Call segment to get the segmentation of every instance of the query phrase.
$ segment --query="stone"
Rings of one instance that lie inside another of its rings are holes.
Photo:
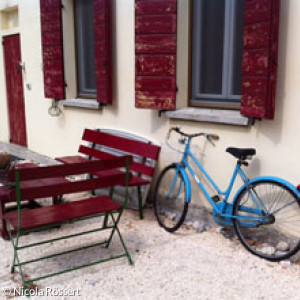
[[[284,261],[280,261],[280,265],[284,268],[287,268],[291,266],[291,261],[287,260],[282,260]]]
[[[172,212],[165,212],[166,217],[170,219],[171,220],[175,220],[176,217],[176,213]]]
[[[221,233],[221,232],[223,229],[223,227],[216,227],[215,230],[216,233]]]
[[[268,247],[272,247],[270,244],[266,243],[260,243],[261,244],[258,243],[256,244],[259,244],[260,248]]]
[[[195,221],[193,224],[194,229],[195,227],[196,232],[200,233],[204,231],[205,231],[206,225],[204,221]]]
[[[276,248],[271,246],[265,246],[267,247],[263,247],[256,249],[259,251],[263,254],[268,255],[274,255],[276,251]]]
[[[279,251],[278,249],[275,253],[275,256],[282,256],[287,254],[287,252],[283,251]]]
[[[288,251],[290,250],[290,246],[289,243],[282,241],[280,242],[276,245],[276,249],[279,251]]]
[[[192,221],[188,221],[183,223],[185,224],[185,225],[189,227],[193,227],[193,222]]]
[[[256,245],[256,241],[255,241],[251,239],[246,239],[246,242],[251,246],[252,246]]]

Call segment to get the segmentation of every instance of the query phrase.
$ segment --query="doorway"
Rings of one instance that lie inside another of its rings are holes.
[[[25,114],[25,109],[24,98],[22,69],[21,62],[22,62],[21,55],[20,35],[18,34],[3,37],[5,69],[7,95],[8,109],[9,119],[10,141],[12,143],[27,147],[26,121]]]

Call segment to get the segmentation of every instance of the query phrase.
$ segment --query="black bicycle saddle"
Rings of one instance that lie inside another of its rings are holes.
[[[254,156],[256,153],[256,149],[252,148],[238,148],[230,147],[226,149],[226,152],[230,153],[232,155],[237,158],[241,160],[245,160],[250,156]]]

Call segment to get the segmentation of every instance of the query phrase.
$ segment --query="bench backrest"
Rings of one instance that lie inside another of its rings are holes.
[[[18,192],[21,193],[22,200],[31,200],[39,198],[58,196],[71,193],[94,190],[100,188],[105,188],[119,185],[123,185],[127,186],[129,181],[129,172],[128,172],[131,160],[131,156],[124,156],[100,161],[92,161],[81,163],[67,164],[43,167],[37,167],[11,170],[8,175],[9,180],[16,183],[16,188],[12,195],[13,198],[18,199]],[[118,169],[121,168],[126,168],[127,172],[100,178],[89,178],[81,180],[71,181],[54,179],[63,179],[67,176],[86,174],[112,169]],[[33,182],[38,179],[40,183],[37,185],[25,183]]]
[[[127,154],[131,155],[135,158],[130,166],[130,170],[135,172],[139,174],[145,175],[149,177],[153,177],[154,171],[155,161],[157,160],[160,152],[160,147],[156,145],[149,143],[115,135],[95,130],[85,129],[82,139],[92,144],[88,146],[81,145],[79,148],[79,152],[95,159],[102,159],[115,157],[121,155]],[[149,164],[149,160],[154,163]]]

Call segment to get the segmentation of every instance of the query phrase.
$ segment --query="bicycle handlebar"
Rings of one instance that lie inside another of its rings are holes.
[[[219,140],[219,136],[215,134],[210,134],[201,132],[199,133],[189,134],[182,131],[180,129],[177,125],[176,127],[171,127],[168,133],[167,138],[169,138],[172,131],[174,131],[183,136],[191,139],[191,138],[203,136],[207,138],[207,140],[213,144],[213,140]]]

